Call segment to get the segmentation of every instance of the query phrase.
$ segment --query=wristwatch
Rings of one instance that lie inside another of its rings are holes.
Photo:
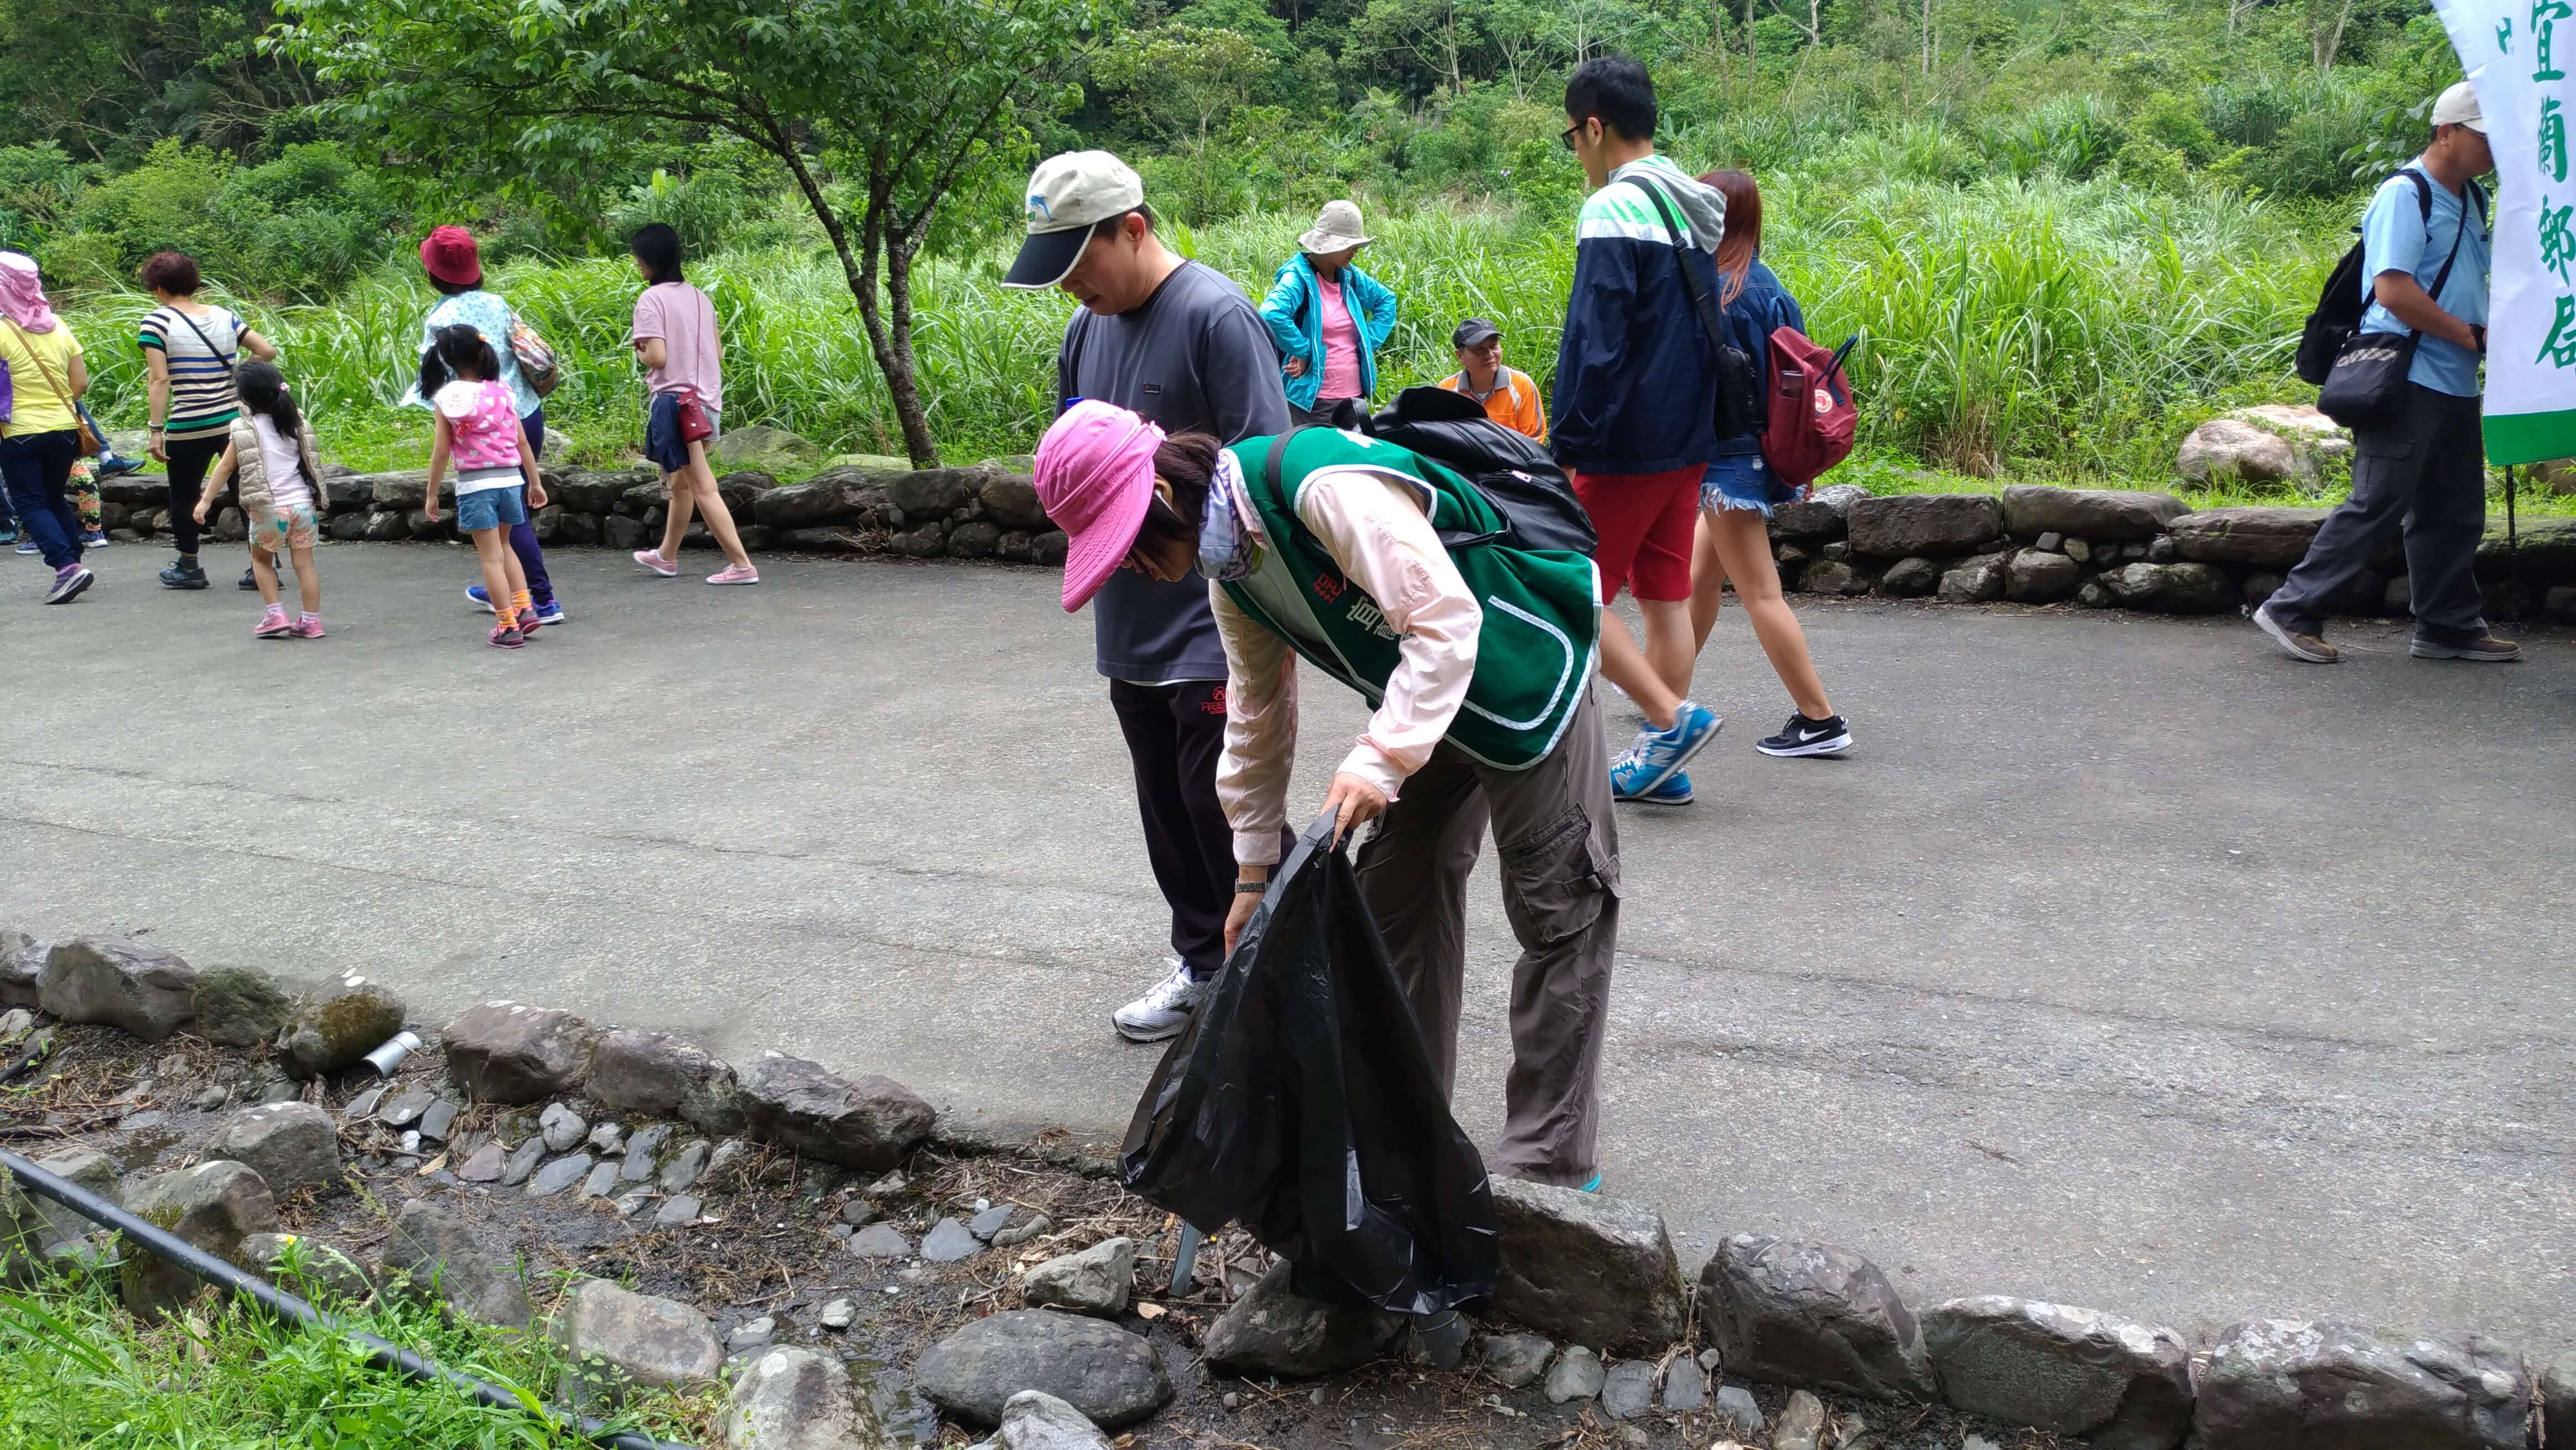
[[[1238,880],[1234,887],[1234,894],[1265,894],[1271,884],[1268,880],[1258,881],[1246,881]]]

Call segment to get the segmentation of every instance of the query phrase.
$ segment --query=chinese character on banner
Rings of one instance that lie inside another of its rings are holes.
[[[2576,0],[2435,0],[2436,8],[2475,92],[2494,163],[2493,251],[2488,294],[2489,344],[2483,380],[2484,435],[2490,463],[2504,465],[2576,456],[2576,198],[2568,191],[2576,173],[2567,131],[2576,106]]]

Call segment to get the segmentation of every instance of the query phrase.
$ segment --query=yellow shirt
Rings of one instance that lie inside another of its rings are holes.
[[[1504,365],[1498,369],[1497,384],[1493,392],[1483,401],[1488,415],[1494,422],[1544,443],[1547,431],[1543,410],[1534,380]],[[1438,386],[1456,392],[1467,393],[1466,375],[1462,371],[1443,380]]]
[[[72,386],[71,363],[83,350],[67,321],[46,333],[32,334],[0,319],[0,362],[7,365],[14,399],[13,410],[5,425],[0,425],[0,437],[75,429],[78,424],[69,399],[57,387],[67,390]]]

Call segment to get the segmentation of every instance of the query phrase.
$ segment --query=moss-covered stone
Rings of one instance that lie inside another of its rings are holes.
[[[193,1032],[211,1042],[230,1047],[251,1047],[272,1041],[293,1017],[293,1002],[266,971],[253,967],[214,967],[198,972],[195,995]]]
[[[301,1079],[339,1072],[403,1029],[405,1006],[399,997],[375,982],[353,977],[340,979],[307,996],[298,1005],[281,1043],[281,1057],[288,1072]]]

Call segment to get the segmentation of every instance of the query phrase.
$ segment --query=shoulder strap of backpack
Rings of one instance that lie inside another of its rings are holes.
[[[1662,189],[1639,175],[1621,179],[1645,192],[1672,239],[1677,269],[1706,329],[1712,346],[1723,347],[1725,337],[1714,301],[1701,287],[1695,274],[1688,264],[1687,253],[1694,245],[1682,230]]]
[[[1286,496],[1282,476],[1283,458],[1289,444],[1297,435],[1316,425],[1298,424],[1276,436],[1266,455],[1264,467],[1264,479],[1269,489],[1284,500]]]

